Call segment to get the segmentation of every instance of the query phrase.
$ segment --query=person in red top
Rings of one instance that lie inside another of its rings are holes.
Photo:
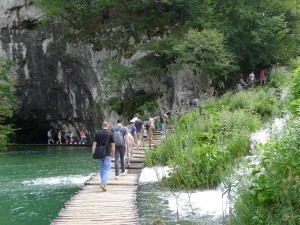
[[[260,73],[260,85],[262,85],[260,86],[265,85],[266,81],[265,73],[264,70],[261,70]]]
[[[85,144],[87,141],[86,132],[83,130],[81,130],[80,133],[80,144]]]

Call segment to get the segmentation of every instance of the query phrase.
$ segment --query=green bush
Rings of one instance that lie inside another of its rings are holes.
[[[6,149],[7,145],[9,145],[10,139],[9,141],[9,136],[14,133],[13,129],[11,124],[8,124],[9,119],[12,118],[13,114],[13,110],[17,103],[14,91],[13,91],[17,83],[14,74],[15,65],[14,62],[1,58],[0,59],[0,150],[5,149]]]
[[[292,90],[291,88],[292,96],[292,101],[290,106],[291,112],[294,114],[298,114],[299,116],[300,110],[300,67],[293,72],[292,81]]]
[[[275,137],[275,140],[265,145],[262,157],[261,162],[253,171],[249,179],[252,181],[250,186],[246,185],[240,187],[238,194],[239,198],[235,204],[236,211],[233,220],[235,224],[300,224],[300,145],[300,138],[299,134],[300,128],[300,120],[293,121],[286,129],[284,133],[281,133],[281,137]]]

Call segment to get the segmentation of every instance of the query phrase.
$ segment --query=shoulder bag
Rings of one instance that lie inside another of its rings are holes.
[[[93,159],[100,159],[105,158],[106,154],[106,147],[108,142],[109,136],[111,134],[108,134],[105,146],[97,146],[93,154]]]

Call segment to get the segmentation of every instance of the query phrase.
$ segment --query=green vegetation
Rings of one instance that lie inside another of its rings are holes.
[[[103,74],[102,83],[104,88],[104,93],[107,93],[105,105],[107,107],[111,110],[113,110],[120,114],[129,119],[136,113],[142,114],[142,115],[146,113],[150,114],[157,110],[158,106],[155,100],[158,93],[155,93],[152,88],[155,84],[155,78],[150,75],[145,77],[139,76],[134,72],[132,68],[125,67],[116,61],[108,61],[99,69]],[[137,92],[136,89],[140,91],[142,86],[144,88],[148,86],[149,92],[141,91]],[[109,87],[108,90],[104,87]],[[136,68],[139,66],[137,64]]]
[[[270,96],[263,88],[255,90],[233,94],[229,93],[219,100],[211,99],[204,103],[200,115],[198,110],[195,110],[191,113],[183,116],[175,122],[176,129],[174,133],[168,136],[166,141],[159,145],[156,151],[147,151],[146,166],[161,165],[167,165],[173,169],[169,177],[164,182],[169,186],[179,188],[185,188],[189,189],[202,187],[211,188],[215,187],[220,184],[226,173],[227,175],[238,159],[246,155],[249,151],[250,137],[251,133],[258,129],[263,122],[274,116],[278,109],[278,101],[276,97]]]
[[[225,79],[227,75],[232,72],[237,70],[237,67],[233,65],[235,64],[234,55],[226,50],[225,39],[223,34],[215,29],[212,30],[204,30],[200,32],[194,30],[190,30],[185,36],[184,40],[174,46],[174,50],[175,50],[178,56],[176,59],[176,63],[179,68],[183,65],[187,65],[193,70],[198,73],[207,74],[214,83],[221,79]]]
[[[265,145],[261,147],[263,151],[260,156],[261,162],[252,168],[252,172],[247,178],[247,182],[240,182],[235,205],[235,212],[232,220],[234,224],[286,224],[295,225],[300,223],[300,204],[299,200],[300,196],[300,145],[299,133],[300,127],[299,115],[300,79],[300,72],[299,68],[294,71],[291,81],[286,80],[286,82],[291,83],[291,117],[288,122],[283,131],[278,134],[273,136],[271,141]]]
[[[250,1],[246,0],[213,1],[209,0],[130,0],[126,1],[114,0],[33,0],[33,2],[44,10],[49,21],[59,17],[63,23],[70,28],[66,34],[64,40],[70,42],[78,42],[91,43],[96,51],[104,49],[113,51],[111,59],[120,62],[120,58],[129,58],[142,50],[145,54],[140,58],[136,57],[127,66],[130,71],[129,75],[139,79],[134,79],[134,87],[140,81],[148,83],[148,79],[159,78],[168,72],[186,67],[192,69],[195,74],[208,77],[214,87],[220,80],[228,87],[238,80],[236,72],[247,74],[252,70],[258,70],[265,69],[276,63],[285,64],[299,55],[299,21],[300,16],[298,1],[290,0],[281,1],[257,0]],[[113,106],[118,112],[124,110],[124,105],[129,105],[123,97],[120,102]],[[126,95],[125,90],[132,87],[126,82],[119,91]],[[118,62],[110,65],[119,69]],[[122,77],[111,76],[111,81]],[[142,106],[145,102],[140,102],[138,106]],[[135,96],[142,93],[134,93]],[[156,96],[161,94],[156,92]],[[111,100],[107,103],[111,105]],[[126,114],[130,112],[125,110]]]
[[[93,44],[96,50],[109,49],[117,50],[121,56],[130,56],[138,50],[141,44],[148,44],[149,40],[159,38],[158,44],[168,45],[164,40],[171,40],[178,46],[183,40],[189,42],[189,46],[195,49],[193,45],[194,38],[184,38],[194,33],[210,30],[214,30],[224,35],[227,40],[226,49],[235,55],[242,72],[248,72],[253,69],[265,68],[276,63],[286,63],[290,58],[294,58],[299,52],[298,48],[299,40],[299,15],[298,1],[291,0],[281,1],[256,0],[252,1],[241,0],[219,1],[204,0],[200,1],[194,0],[131,0],[127,1],[111,0],[51,0],[34,0],[33,2],[39,6],[47,13],[48,19],[59,16],[71,27],[68,35],[69,40],[82,40]],[[172,57],[164,62],[173,64],[178,56],[172,53],[172,49],[168,48]],[[204,53],[205,48],[190,52],[188,58]],[[219,36],[212,35],[208,41],[213,43],[218,40]],[[217,55],[212,51],[211,59]],[[155,51],[156,47],[152,46],[151,50]],[[201,66],[206,67],[205,62]]]
[[[294,71],[292,79],[293,78],[291,90],[292,98],[293,98],[291,104],[291,112],[297,115],[298,114],[299,116],[300,110],[300,67],[299,67]]]
[[[6,147],[9,143],[8,136],[13,133],[13,130],[12,125],[7,123],[9,118],[13,117],[13,108],[16,103],[15,94],[14,96],[13,88],[15,84],[15,80],[13,76],[13,72],[12,69],[14,64],[10,61],[0,58],[0,150],[5,149]]]
[[[300,144],[299,134],[300,126],[299,113],[300,107],[299,103],[300,91],[300,71],[298,67],[291,75],[283,71],[275,74],[270,82],[270,88],[263,89],[259,88],[245,92],[240,92],[236,94],[228,93],[218,100],[210,98],[203,106],[201,114],[196,110],[176,120],[176,129],[174,133],[168,136],[167,140],[160,145],[156,151],[147,151],[146,162],[148,166],[159,165],[167,165],[172,169],[169,177],[162,181],[166,186],[190,190],[194,188],[214,188],[222,182],[226,186],[225,191],[229,193],[235,204],[230,224],[243,224],[248,225],[253,224],[284,224],[295,225],[300,223],[300,205],[299,201],[300,193]],[[243,156],[250,154],[249,143],[250,134],[266,122],[285,111],[290,108],[290,118],[283,130],[273,134],[269,143],[260,146],[259,157],[259,164],[252,164],[246,165],[251,174],[244,174],[240,179],[236,190],[232,192],[233,185],[238,181],[229,181],[233,171]],[[290,92],[284,99],[276,92],[290,87]],[[272,87],[280,88],[272,91]]]
[[[235,204],[235,210],[233,224],[286,224],[295,225],[300,223],[300,205],[299,201],[300,193],[300,167],[299,162],[300,156],[299,145],[300,141],[299,136],[300,123],[297,119],[293,124],[289,124],[276,140],[275,139],[264,146],[260,164],[254,168],[252,173],[247,180],[251,181],[250,186],[240,186],[237,200]]]
[[[163,77],[167,72],[185,67],[192,69],[194,73],[207,76],[214,86],[221,80],[228,87],[239,78],[233,75],[236,71],[246,75],[253,70],[267,69],[276,64],[287,65],[290,60],[299,56],[300,9],[298,0],[251,0],[230,0],[226,1],[196,0],[130,0],[126,1],[114,0],[32,0],[46,12],[47,18],[60,17],[70,28],[64,40],[67,41],[91,43],[95,50],[113,50],[112,61],[102,67],[106,86],[113,95],[106,103],[110,108],[127,116],[134,114],[133,109],[139,109],[141,113],[150,112],[156,107],[155,100],[161,93],[138,89],[138,83],[152,85]],[[182,188],[213,187],[217,186],[236,164],[238,160],[249,152],[249,136],[257,129],[275,115],[279,115],[282,109],[289,109],[294,116],[299,116],[300,108],[300,69],[299,64],[292,77],[291,92],[285,102],[279,101],[276,95],[277,89],[282,89],[290,77],[285,74],[277,73],[273,76],[270,85],[275,90],[267,92],[263,88],[236,94],[228,93],[219,100],[211,99],[203,104],[201,114],[196,109],[190,114],[175,119],[176,130],[155,151],[147,151],[147,165],[168,165],[173,169],[169,177],[163,182],[172,187]],[[299,157],[299,120],[293,118],[283,134],[263,147],[261,163],[255,168],[249,178],[252,183],[250,187],[246,185],[239,188],[234,215],[232,221],[236,224],[300,224],[299,201],[300,194],[299,181],[300,172]],[[145,53],[140,59],[130,61],[126,66],[119,64],[121,58],[129,58],[139,51]]]

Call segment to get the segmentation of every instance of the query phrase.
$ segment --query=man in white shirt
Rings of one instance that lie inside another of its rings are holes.
[[[249,76],[250,86],[254,86],[255,78],[254,72],[252,71]]]

